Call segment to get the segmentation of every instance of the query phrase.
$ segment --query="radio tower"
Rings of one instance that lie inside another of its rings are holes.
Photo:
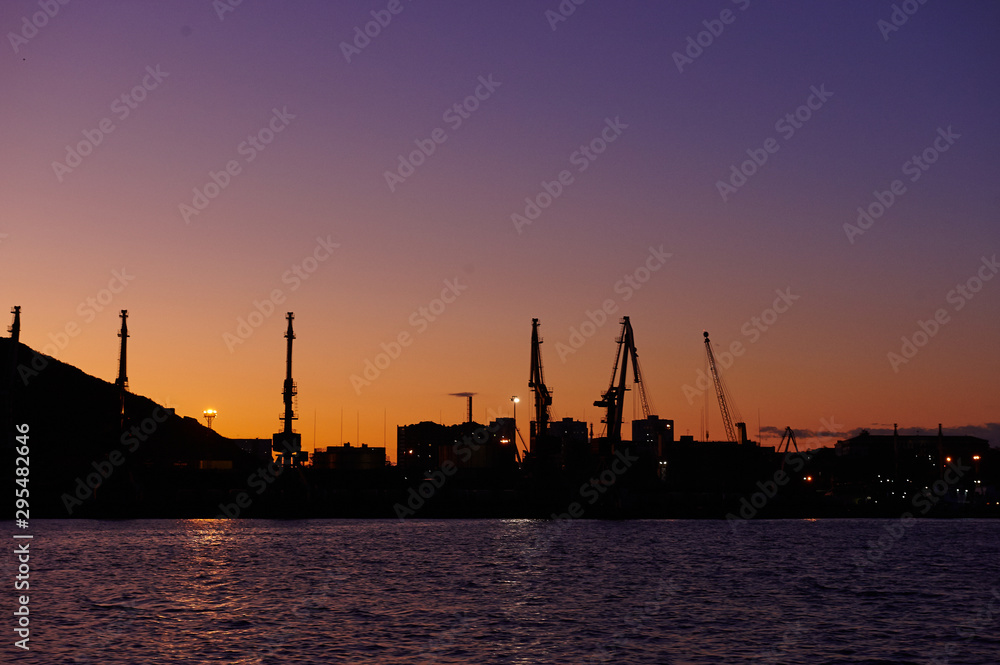
[[[128,337],[127,322],[128,315],[126,310],[121,310],[120,315],[122,322],[121,331],[117,334],[121,338],[118,376],[114,384],[118,387],[119,393],[119,402],[121,426],[124,430],[126,420],[125,409],[125,400],[128,387],[128,381],[126,372],[127,362],[127,341]]]

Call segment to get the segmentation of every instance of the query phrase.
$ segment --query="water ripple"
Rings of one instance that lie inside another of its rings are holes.
[[[249,665],[280,663],[672,663],[678,665],[734,663],[834,664],[946,662],[954,665],[997,664],[999,616],[987,609],[1000,595],[1000,523],[974,520],[922,521],[864,566],[860,555],[893,524],[888,520],[759,521],[734,532],[722,521],[583,522],[561,525],[535,520],[432,521],[196,521],[40,522],[37,575],[32,578],[33,655],[39,663],[229,663]]]

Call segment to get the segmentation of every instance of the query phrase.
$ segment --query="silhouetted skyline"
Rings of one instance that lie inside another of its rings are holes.
[[[529,321],[538,317],[553,420],[568,417],[600,425],[601,411],[591,405],[606,390],[620,318],[629,315],[654,412],[674,420],[679,434],[724,433],[712,391],[698,386],[706,365],[701,331],[710,330],[718,361],[753,436],[759,423],[774,445],[789,424],[805,445],[829,444],[858,428],[987,426],[996,422],[1000,296],[997,225],[998,8],[992,4],[839,2],[826,6],[722,0],[699,4],[586,3],[564,16],[558,3],[209,3],[69,3],[42,21],[38,2],[2,3],[0,73],[5,80],[0,270],[4,307],[22,306],[21,341],[111,382],[115,378],[121,310],[128,310],[129,389],[192,416],[217,408],[216,430],[229,437],[265,437],[279,430],[284,312],[295,311],[299,430],[305,449],[326,448],[359,423],[361,441],[381,446],[386,429],[423,420],[465,421],[466,404],[451,394],[475,392],[475,416],[511,416],[511,396],[520,395],[519,429],[529,431]],[[627,394],[625,423],[636,408]]]

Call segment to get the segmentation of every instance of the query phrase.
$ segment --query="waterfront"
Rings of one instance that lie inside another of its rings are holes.
[[[325,520],[279,521],[202,520],[76,521],[34,521],[31,649],[22,662],[53,663],[597,663],[994,663],[1000,644],[995,636],[1000,614],[1000,523],[994,520],[920,520],[905,528],[893,520],[749,521],[735,529],[725,521],[591,521],[485,520],[463,521]],[[868,547],[881,536],[883,546]]]

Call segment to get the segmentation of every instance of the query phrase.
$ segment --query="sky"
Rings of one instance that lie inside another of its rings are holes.
[[[713,391],[705,389],[705,330],[750,435],[795,429],[806,446],[829,445],[856,428],[985,428],[1000,421],[998,232],[1000,5],[977,2],[815,2],[719,0],[701,2],[265,1],[6,1],[0,4],[0,121],[0,302],[22,306],[22,342],[107,381],[117,376],[119,310],[128,309],[130,389],[194,417],[214,407],[218,432],[231,437],[268,437],[279,428],[287,311],[294,312],[299,429],[305,449],[358,441],[395,450],[395,426],[426,420],[464,422],[466,401],[452,393],[473,392],[475,420],[510,415],[517,394],[519,429],[528,436],[531,319],[540,319],[545,379],[553,394],[552,416],[587,420],[599,435],[601,411],[592,404],[607,389],[622,316],[629,316],[654,414],[675,420],[677,434],[725,437]],[[641,416],[632,391],[625,412]]]

